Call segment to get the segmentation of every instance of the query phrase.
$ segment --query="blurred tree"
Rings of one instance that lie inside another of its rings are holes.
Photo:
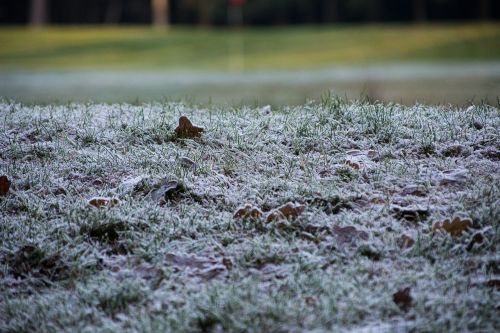
[[[48,21],[47,4],[47,0],[31,0],[30,5],[30,24],[33,26],[41,26],[45,25]]]
[[[122,0],[109,0],[109,1],[106,12],[105,18],[105,22],[109,24],[116,24],[120,22],[121,20],[122,8],[122,4],[123,6]]]
[[[490,0],[480,0],[478,1],[479,5],[479,18],[483,20],[489,20],[491,17],[491,5]]]
[[[370,3],[369,8],[368,8],[370,12],[369,19],[371,21],[375,21],[377,22],[382,20],[382,0],[371,0]]]
[[[322,20],[325,22],[330,23],[338,21],[339,17],[338,12],[338,0],[323,0],[322,3]]]
[[[164,27],[169,25],[169,12],[168,14],[169,7],[169,0],[151,0],[151,3],[152,21],[155,26],[162,26]]]
[[[413,0],[413,8],[414,16],[416,21],[422,22],[427,20],[427,9],[426,0]]]
[[[183,0],[183,7],[188,10],[192,10],[196,11],[198,24],[205,26],[209,26],[213,25],[214,13],[217,3],[218,5],[218,0]]]

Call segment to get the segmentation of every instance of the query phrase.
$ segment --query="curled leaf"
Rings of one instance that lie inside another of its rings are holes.
[[[486,286],[491,287],[500,288],[500,279],[491,279],[486,282]]]
[[[411,248],[414,244],[415,243],[414,239],[407,235],[403,234],[396,240],[396,244],[401,248]]]
[[[185,116],[181,116],[179,119],[179,124],[177,128],[175,130],[176,136],[179,138],[191,138],[200,137],[202,132],[204,131],[204,129],[200,127],[193,125],[191,121]]]
[[[6,195],[9,191],[11,183],[7,176],[3,175],[1,176],[0,177],[0,196],[2,196]]]
[[[355,228],[356,227],[350,226],[342,227],[334,225],[332,231],[333,233],[337,239],[338,242],[343,243],[351,243],[359,239],[366,240],[368,239],[369,235],[364,231],[360,231]]]
[[[134,177],[128,178],[122,181],[122,182],[118,187],[119,190],[124,193],[132,193],[136,192],[139,186],[144,179],[144,177],[142,176],[136,176],[138,177]]]
[[[173,196],[174,192],[182,192],[183,187],[175,180],[168,180],[168,178],[167,178],[162,181],[162,182],[158,189],[155,190],[151,192],[151,196],[153,200],[159,202],[163,200],[167,200],[169,197]]]
[[[410,293],[410,288],[408,287],[403,289],[399,290],[393,294],[393,301],[400,309],[404,311],[408,311],[412,304],[413,300],[413,299]]]
[[[179,163],[183,168],[188,169],[195,169],[196,167],[196,162],[187,157],[182,157],[179,159]]]
[[[216,277],[222,276],[227,274],[227,262],[225,263],[221,260],[210,256],[208,257],[201,257],[194,255],[171,253],[167,253],[165,257],[166,262],[178,270],[186,272],[188,276],[195,277],[199,277],[210,280]]]
[[[425,186],[421,185],[412,184],[405,186],[402,190],[402,194],[405,195],[424,196],[427,194],[427,190]]]
[[[234,214],[233,218],[246,218],[244,217],[258,218],[262,217],[263,214],[261,210],[257,207],[253,206],[250,204],[245,204],[245,205],[238,208]]]
[[[282,217],[286,219],[299,216],[304,210],[305,206],[297,204],[297,205],[290,202],[270,212],[266,220],[267,222],[271,222]]]
[[[468,178],[468,171],[464,169],[457,169],[455,170],[448,170],[443,172],[439,182],[440,185],[446,185],[457,184],[465,182]]]
[[[88,202],[89,205],[99,208],[104,207],[108,207],[110,208],[116,206],[120,204],[120,200],[116,198],[100,197],[92,197]]]
[[[395,205],[391,205],[391,211],[397,219],[403,219],[409,221],[418,221],[427,219],[430,214],[429,208],[416,205],[403,206]]]
[[[452,236],[457,236],[461,235],[463,231],[467,230],[468,228],[472,227],[472,220],[467,218],[463,219],[459,217],[455,217],[453,220],[447,219],[443,221],[436,222],[433,227],[433,231],[439,230],[443,230],[447,232]]]
[[[346,159],[345,164],[348,166],[356,170],[359,170],[360,168],[360,163],[354,161],[348,160],[347,161]]]

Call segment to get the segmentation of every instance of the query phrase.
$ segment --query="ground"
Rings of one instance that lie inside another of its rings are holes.
[[[0,104],[1,133],[0,148],[0,193],[0,332],[45,331],[300,332],[350,331],[354,332],[461,331],[492,332],[500,330],[500,257],[498,253],[500,209],[500,112],[498,107],[481,104],[465,107],[383,104],[364,102],[348,102],[327,95],[320,101],[294,107],[270,108],[202,106],[187,103],[26,105],[4,100]],[[188,127],[175,131],[180,116],[186,116],[204,132]]]

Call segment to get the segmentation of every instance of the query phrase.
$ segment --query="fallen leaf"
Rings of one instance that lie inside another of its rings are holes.
[[[443,221],[436,222],[433,227],[433,231],[439,230],[443,230],[447,232],[452,236],[457,236],[461,235],[463,231],[467,230],[468,228],[472,227],[472,220],[467,218],[463,219],[459,217],[455,217],[453,220],[447,219]]]
[[[142,176],[138,176],[136,177],[128,178],[122,181],[122,182],[118,187],[119,192],[128,193],[135,192],[139,186],[139,184],[143,181],[144,177]]]
[[[262,217],[263,214],[261,210],[257,207],[253,206],[250,204],[246,204],[243,206],[238,208],[232,217],[237,218],[244,218],[249,217],[254,218],[258,218]]]
[[[145,280],[151,280],[160,276],[162,272],[159,268],[151,264],[145,262],[141,262],[139,258],[134,256],[116,255],[106,256],[102,258],[105,265],[108,266],[112,273],[112,275],[119,279],[123,279],[129,277],[138,277]]]
[[[332,231],[337,240],[341,243],[351,243],[358,239],[367,240],[369,235],[364,231],[360,231],[355,228],[356,227],[350,226],[342,227],[338,226],[334,225],[336,226],[333,226]]]
[[[175,130],[176,136],[179,138],[191,138],[200,137],[202,132],[204,131],[204,129],[200,127],[193,125],[191,121],[186,117],[182,115],[179,119],[179,124],[177,128]]]
[[[276,279],[281,279],[285,278],[291,274],[292,270],[292,266],[285,264],[279,265],[268,263],[258,268],[250,268],[249,271],[254,274],[259,275],[262,281],[272,281]]]
[[[9,191],[11,183],[7,176],[3,175],[1,176],[0,177],[0,196],[5,196]]]
[[[346,155],[355,156],[363,156],[364,154],[361,150],[355,149],[351,149],[353,150],[346,151]]]
[[[419,221],[424,220],[428,217],[430,213],[428,208],[417,205],[402,206],[396,205],[391,205],[391,211],[397,219],[404,219],[410,221]]]
[[[281,217],[288,219],[288,218],[295,217],[299,216],[304,210],[305,206],[298,204],[297,205],[290,202],[270,212],[267,217],[266,221],[269,222],[280,218]]]
[[[493,287],[500,288],[500,279],[491,279],[487,281],[486,284],[489,287]]]
[[[464,169],[457,169],[455,170],[448,170],[443,172],[439,181],[440,186],[441,185],[447,185],[461,183],[466,181],[467,179],[468,171]]]
[[[352,168],[356,170],[359,170],[360,168],[360,163],[349,160],[347,160],[346,159],[345,164]]]
[[[183,168],[190,169],[195,169],[196,167],[196,162],[187,157],[182,157],[179,159],[179,163]]]
[[[405,186],[402,190],[402,194],[405,195],[425,196],[427,194],[427,190],[425,186],[421,185],[410,184],[410,185]]]
[[[411,289],[408,287],[403,289],[399,290],[392,295],[393,299],[393,301],[400,309],[407,312],[412,305],[413,299],[410,293]]]
[[[401,248],[410,248],[414,245],[415,241],[411,237],[404,234],[400,236],[396,241],[397,246]]]
[[[185,192],[184,186],[177,181],[173,180],[164,179],[159,188],[151,192],[151,197],[154,201],[159,202],[163,200],[169,200],[174,198],[178,194]]]
[[[374,150],[361,151],[361,150],[354,149],[346,152],[347,155],[355,157],[364,157],[373,158],[377,156],[377,152]]]
[[[304,299],[305,303],[310,306],[312,306],[316,304],[317,300],[314,296],[305,296]]]
[[[108,207],[110,208],[116,206],[120,204],[120,200],[116,198],[100,197],[94,197],[90,199],[89,198],[88,204],[95,207],[99,208],[104,207]]]
[[[177,269],[182,270],[186,272],[188,276],[200,277],[204,278],[208,280],[227,273],[227,268],[223,261],[216,259],[212,257],[199,257],[194,255],[176,254],[172,253],[168,253],[165,257],[166,261],[171,265]]]

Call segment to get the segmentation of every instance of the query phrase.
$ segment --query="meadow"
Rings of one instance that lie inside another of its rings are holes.
[[[44,29],[32,29],[24,27],[0,27],[0,69],[118,69],[122,70],[143,69],[258,70],[280,69],[285,70],[319,68],[336,65],[406,62],[422,61],[426,62],[447,61],[492,61],[500,59],[500,31],[498,23],[484,24],[382,25],[313,27],[251,28],[236,31],[224,29],[173,28],[169,30],[160,30],[147,27],[107,27],[97,26],[51,27]]]
[[[217,28],[209,29],[178,27],[164,30],[141,26],[118,27],[102,26],[52,26],[42,29],[32,29],[25,27],[1,27],[0,33],[0,95],[27,103],[51,103],[86,102],[131,103],[163,100],[242,105],[300,105],[310,99],[318,100],[326,90],[351,99],[362,97],[389,102],[395,101],[409,105],[419,103],[464,105],[472,101],[494,103],[500,89],[500,29],[497,23],[479,24],[450,24],[402,25],[404,24],[313,26],[230,29]]]

